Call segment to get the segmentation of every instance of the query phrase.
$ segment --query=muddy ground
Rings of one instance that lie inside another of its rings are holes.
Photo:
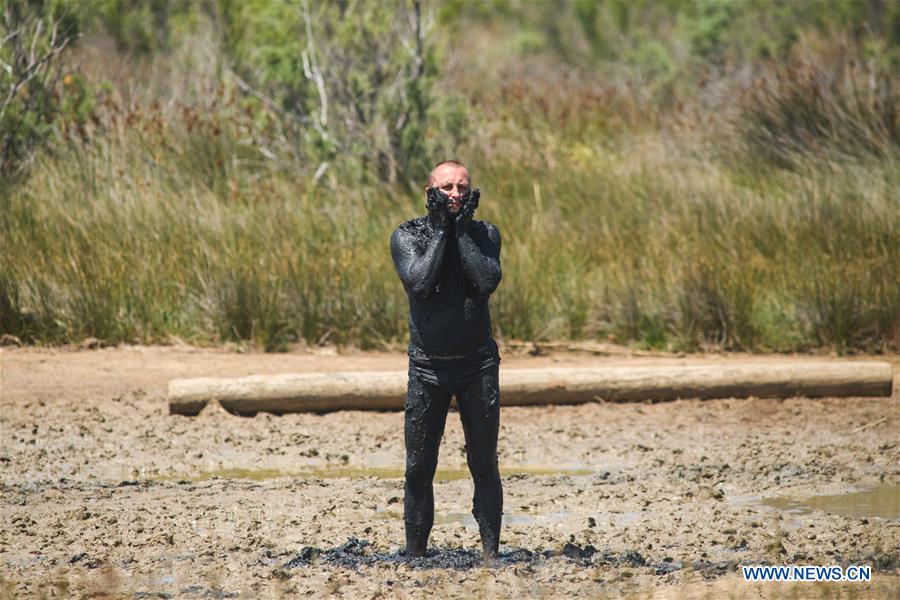
[[[352,412],[237,418],[212,405],[195,418],[168,415],[164,389],[169,378],[311,371],[404,369],[405,357],[398,353],[297,352],[271,355],[175,346],[104,349],[3,349],[0,394],[0,597],[122,596],[139,598],[324,596],[369,597],[717,597],[898,597],[900,589],[900,391],[891,398],[759,399],[504,408],[499,448],[505,488],[504,561],[487,569],[479,563],[477,531],[469,514],[472,486],[466,475],[462,430],[456,412],[449,417],[435,490],[437,521],[432,537],[435,555],[414,565],[402,560],[402,413]],[[873,565],[871,584],[746,584],[735,570],[740,564]],[[683,358],[611,356],[557,352],[536,357],[504,355],[503,368],[597,364],[659,364],[756,360],[808,360],[802,357],[695,356]]]

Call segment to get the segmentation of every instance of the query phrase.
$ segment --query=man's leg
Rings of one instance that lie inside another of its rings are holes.
[[[408,556],[424,556],[434,517],[433,480],[438,460],[439,447],[443,433],[450,400],[450,394],[420,380],[411,369],[405,408],[405,435],[406,459],[404,513],[406,536],[406,550]]]
[[[474,481],[473,514],[479,526],[484,554],[495,558],[498,553],[502,513],[503,494],[497,459],[497,444],[500,410],[498,372],[498,365],[478,375],[458,396],[458,404],[466,441],[468,465]]]

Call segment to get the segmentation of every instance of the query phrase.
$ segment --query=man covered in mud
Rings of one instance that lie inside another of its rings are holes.
[[[433,168],[426,187],[426,215],[401,224],[391,236],[391,250],[395,267],[409,298],[410,313],[409,378],[405,412],[406,465],[404,511],[407,556],[424,556],[434,517],[434,502],[432,484],[451,396],[455,395],[465,435],[468,465],[474,481],[473,514],[479,527],[485,557],[497,557],[502,510],[502,489],[496,454],[499,425],[499,353],[492,336],[488,298],[501,281],[500,253],[501,237],[495,225],[473,219],[480,197],[480,190],[472,190],[468,170],[458,161],[444,161]]]

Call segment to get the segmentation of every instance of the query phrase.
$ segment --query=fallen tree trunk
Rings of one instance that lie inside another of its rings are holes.
[[[869,396],[890,396],[892,392],[892,367],[886,362],[807,362],[786,364],[726,364],[710,365],[518,369],[500,370],[501,400],[503,405],[573,404],[594,401],[672,400],[682,398]],[[172,380],[169,385],[169,407],[172,414],[197,415],[210,400],[217,400],[226,410],[239,414],[305,412],[324,412],[342,410],[394,410],[403,409],[407,382],[407,372],[367,372],[317,373],[253,376],[229,379],[206,378]]]

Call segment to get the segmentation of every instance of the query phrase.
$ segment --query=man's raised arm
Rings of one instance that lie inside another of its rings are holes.
[[[457,242],[463,270],[469,280],[475,287],[481,296],[489,296],[498,286],[502,277],[500,262],[501,237],[498,229],[490,223],[483,223],[487,235],[477,235],[473,239],[472,230],[475,226],[466,226],[464,230],[458,232]]]
[[[431,294],[438,279],[447,242],[448,234],[445,228],[436,228],[424,251],[418,252],[413,234],[398,227],[391,237],[391,251],[396,270],[407,292],[421,298],[427,297]]]

